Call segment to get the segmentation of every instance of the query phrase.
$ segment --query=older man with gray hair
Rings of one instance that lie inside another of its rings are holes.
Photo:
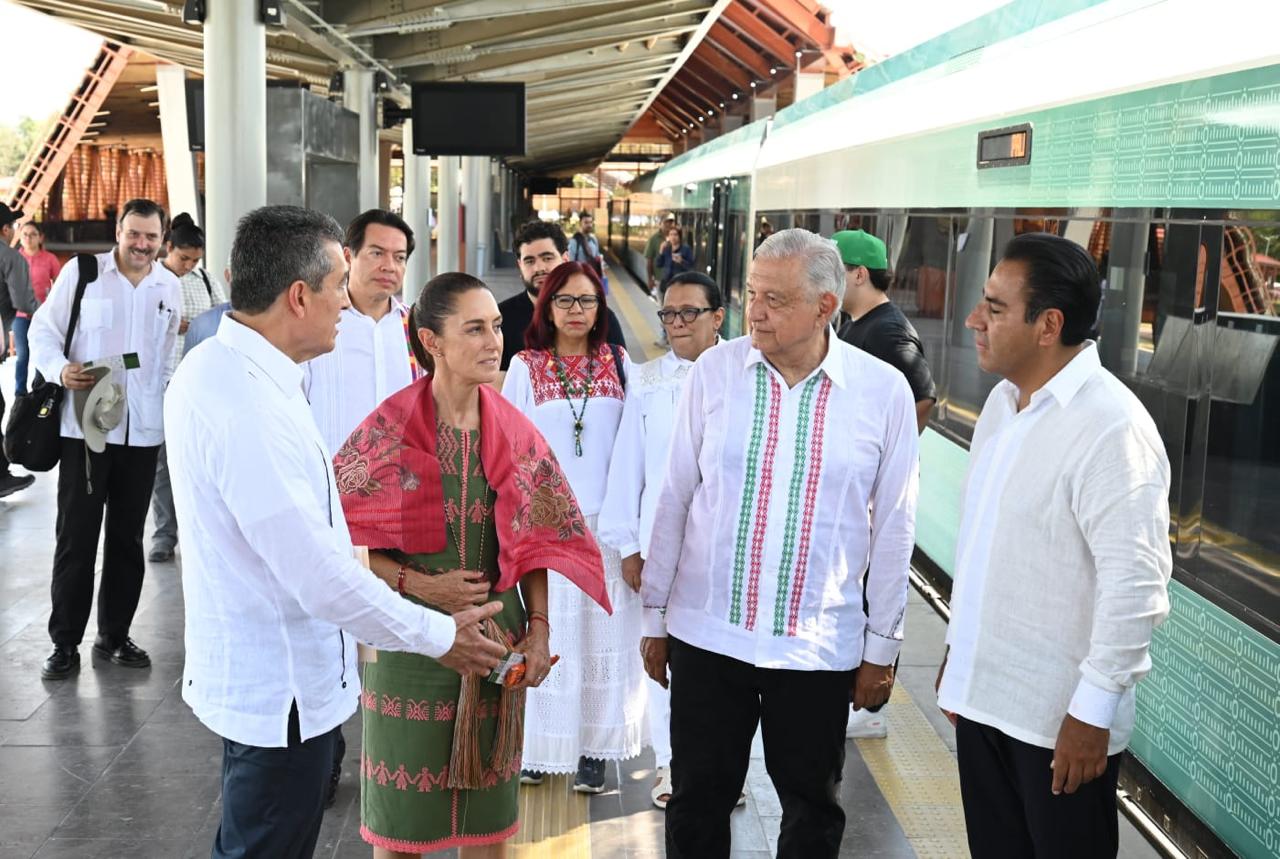
[[[704,352],[689,374],[673,430],[667,475],[655,518],[652,545],[643,576],[645,669],[664,686],[670,673],[674,792],[667,811],[666,846],[671,859],[728,857],[730,850],[729,816],[745,778],[753,734],[762,724],[766,763],[783,808],[778,857],[836,857],[846,820],[838,798],[850,698],[860,707],[877,707],[887,699],[903,631],[917,489],[917,440],[913,396],[901,373],[833,336],[831,322],[846,289],[843,263],[833,243],[803,229],[778,231],[757,248],[748,280],[750,334]]]

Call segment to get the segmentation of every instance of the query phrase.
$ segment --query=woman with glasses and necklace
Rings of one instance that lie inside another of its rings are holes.
[[[612,616],[583,599],[580,591],[549,578],[550,650],[562,656],[560,667],[537,689],[530,690],[526,711],[522,783],[539,785],[546,773],[575,773],[574,790],[595,794],[604,790],[606,761],[636,757],[646,741],[644,669],[636,646],[640,636],[641,607],[639,596],[623,581],[619,553],[602,545],[607,593],[614,610]],[[591,266],[567,261],[549,273],[539,293],[523,350],[512,359],[503,387],[503,395],[532,420],[553,448],[592,531],[605,494],[610,459],[623,410],[630,362],[623,350],[606,342],[608,320],[603,287]]]
[[[662,308],[657,314],[672,348],[667,354],[637,367],[628,384],[628,394],[610,465],[607,489],[599,518],[598,537],[606,552],[613,548],[620,552],[623,578],[632,591],[639,594],[644,560],[648,553],[656,505],[664,477],[672,429],[685,378],[699,356],[720,341],[718,333],[725,316],[721,290],[715,281],[703,273],[689,272],[676,275],[667,285]],[[669,694],[665,686],[648,679],[648,723],[658,771],[650,795],[655,806],[664,810],[672,792]]]

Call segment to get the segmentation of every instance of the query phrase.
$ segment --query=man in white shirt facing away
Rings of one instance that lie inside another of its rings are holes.
[[[1093,335],[1101,298],[1098,268],[1083,247],[1051,234],[1026,234],[1011,240],[968,319],[981,369],[1004,377],[990,393],[975,427],[963,497],[946,657],[938,675],[939,705],[956,724],[958,762],[970,849],[974,857],[1115,857],[1118,850],[1116,790],[1120,758],[1134,726],[1134,685],[1149,671],[1151,633],[1169,612],[1167,586],[1172,566],[1169,536],[1169,463],[1156,426],[1137,398],[1101,365]]]
[[[357,216],[346,228],[343,253],[349,266],[348,294],[351,306],[342,312],[335,349],[304,363],[304,390],[330,454],[336,453],[356,426],[388,396],[411,384],[422,372],[414,359],[407,332],[409,309],[397,296],[403,289],[407,261],[416,248],[413,231],[399,216],[381,209],[371,209]]]
[[[69,261],[53,284],[47,301],[34,313],[29,336],[32,359],[44,378],[59,381],[67,391],[61,407],[61,452],[58,481],[58,507],[49,632],[55,649],[42,668],[43,679],[65,679],[80,669],[79,649],[92,607],[97,550],[105,521],[94,655],[126,668],[150,667],[149,655],[128,637],[144,579],[143,532],[154,481],[158,451],[163,440],[162,407],[164,391],[172,371],[181,311],[181,287],[176,277],[156,259],[166,228],[165,210],[151,200],[137,199],[125,203],[116,229],[117,246],[96,257],[97,277],[86,285],[70,347],[65,344],[80,274],[79,259]],[[123,355],[136,355],[137,366],[111,375],[110,381],[122,387],[127,405],[121,418],[106,434],[104,451],[90,452],[70,392],[92,389],[96,376],[84,370],[84,363]]]
[[[348,306],[341,231],[330,216],[291,206],[269,206],[251,212],[239,221],[231,253],[232,313],[222,319],[217,334],[191,351],[176,372],[164,402],[169,458],[178,519],[189,549],[183,559],[186,661],[182,694],[200,721],[224,739],[222,817],[212,856],[311,857],[318,834],[338,727],[356,710],[360,685],[355,660],[355,639],[383,649],[423,652],[460,671],[488,673],[504,650],[483,637],[478,623],[501,609],[497,601],[449,617],[406,601],[355,560],[326,447],[303,394],[300,363],[332,349],[341,312]]]
[[[845,822],[839,793],[850,699],[860,707],[875,707],[887,700],[903,632],[917,490],[917,436],[913,396],[901,372],[836,338],[830,327],[846,286],[843,263],[833,243],[803,229],[777,232],[757,248],[747,282],[751,334],[704,351],[689,371],[674,423],[666,472],[642,576],[646,671],[664,686],[670,669],[673,795],[667,809],[666,844],[671,859],[724,859],[730,852],[729,814],[738,800],[757,726],[762,726],[766,764],[784,810],[777,854],[782,859],[821,859],[838,855]]]

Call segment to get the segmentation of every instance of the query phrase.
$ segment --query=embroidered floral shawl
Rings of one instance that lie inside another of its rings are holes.
[[[499,544],[499,593],[510,588],[526,573],[543,567],[561,573],[610,613],[601,555],[553,451],[534,425],[490,387],[481,385],[480,392],[480,455],[485,474],[496,495],[494,512]],[[337,487],[354,544],[396,549],[412,554],[442,551],[447,537],[430,375],[389,397],[357,427],[334,458]]]

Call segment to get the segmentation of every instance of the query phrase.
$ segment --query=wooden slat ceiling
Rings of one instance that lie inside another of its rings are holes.
[[[858,67],[852,52],[835,49],[826,9],[811,0],[283,0],[287,26],[267,30],[268,76],[302,81],[326,95],[332,74],[342,68],[376,65],[390,73],[396,87],[427,80],[523,81],[527,89],[527,155],[507,160],[530,173],[563,174],[594,167],[626,135],[677,139],[725,110],[735,91],[745,105],[754,80],[760,89],[772,85],[796,68],[798,50],[806,66],[818,65],[830,74],[846,75]],[[203,67],[201,26],[183,24],[179,0],[18,0],[23,4],[200,73]],[[159,134],[151,113],[155,93],[137,92],[145,83],[137,82],[116,100],[100,139]],[[131,131],[124,120],[136,114],[140,127]]]

